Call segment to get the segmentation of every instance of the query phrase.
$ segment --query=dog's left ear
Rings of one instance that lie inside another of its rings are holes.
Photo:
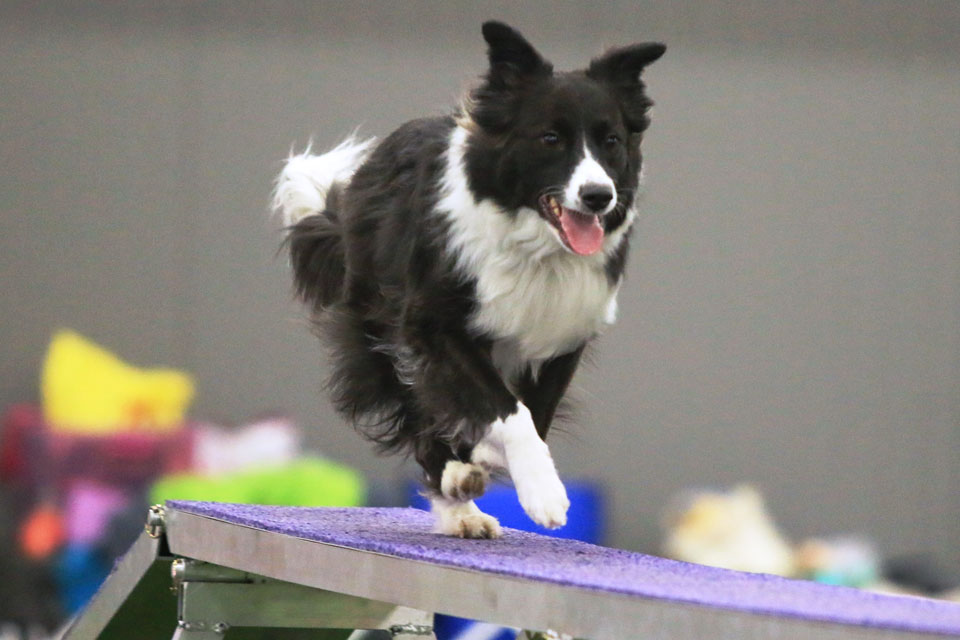
[[[591,61],[587,74],[595,79],[607,81],[616,84],[626,84],[639,82],[640,75],[644,68],[654,62],[662,56],[667,49],[663,43],[647,42],[609,50],[600,57]]]
[[[650,42],[612,49],[601,56],[591,61],[586,74],[595,80],[609,84],[622,106],[627,126],[631,132],[643,132],[650,122],[646,112],[653,103],[644,93],[645,88],[640,76],[645,67],[657,60],[664,54],[666,47],[663,43]]]
[[[482,33],[489,46],[488,53],[490,68],[488,77],[491,83],[510,86],[539,77],[552,75],[552,67],[517,30],[501,22],[495,21],[488,21],[482,24]]]

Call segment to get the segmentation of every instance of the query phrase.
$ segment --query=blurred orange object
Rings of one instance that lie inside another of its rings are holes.
[[[65,530],[63,518],[59,511],[53,506],[49,504],[41,504],[32,511],[21,525],[19,533],[19,540],[21,548],[26,556],[35,560],[42,560],[47,558],[65,542]]]

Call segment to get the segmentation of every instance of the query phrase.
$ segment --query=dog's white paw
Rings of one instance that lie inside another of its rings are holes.
[[[567,514],[570,504],[565,488],[558,476],[551,458],[548,455],[544,458],[529,461],[529,466],[522,471],[513,475],[513,479],[521,506],[530,518],[536,523],[544,527],[552,529],[564,526],[567,521]]]
[[[432,509],[436,519],[435,530],[439,533],[463,538],[478,539],[490,539],[502,537],[502,531],[497,519],[482,512],[472,501],[462,502],[452,501],[442,498],[432,499]]]
[[[441,483],[441,494],[451,500],[464,502],[482,496],[485,491],[489,478],[489,474],[484,468],[477,464],[467,463],[455,460],[450,460],[446,464],[442,474]]]
[[[505,463],[518,494],[521,505],[526,513],[535,523],[548,528],[557,528],[566,524],[569,501],[565,488],[559,478],[548,446],[538,435],[529,408],[518,402],[516,413],[493,423],[485,439],[494,451],[502,451]]]
[[[481,512],[476,514],[463,516],[452,523],[452,526],[442,533],[449,535],[465,538],[474,539],[494,539],[502,536],[502,531],[496,518]]]

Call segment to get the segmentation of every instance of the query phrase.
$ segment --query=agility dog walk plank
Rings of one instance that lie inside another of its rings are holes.
[[[960,605],[928,599],[878,594],[847,588],[707,567],[509,529],[498,540],[465,540],[432,533],[432,516],[416,509],[343,508],[300,508],[194,502],[168,502],[164,520],[165,541],[172,556],[192,560],[363,601],[398,605],[416,611],[444,613],[527,629],[548,630],[592,640],[714,638],[736,640],[763,638],[857,639],[862,638],[960,638]],[[411,633],[430,634],[419,627]]]

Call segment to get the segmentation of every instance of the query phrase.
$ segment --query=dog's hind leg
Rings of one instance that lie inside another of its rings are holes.
[[[436,525],[438,533],[466,538],[498,538],[503,534],[496,518],[482,512],[472,500],[463,501],[450,499],[442,496],[432,496],[430,499],[432,511],[436,519]]]
[[[498,521],[493,517],[481,512],[472,499],[482,496],[489,479],[489,474],[481,465],[451,459],[447,461],[442,473],[440,485],[440,495],[431,497],[431,505],[436,521],[438,531],[444,534],[467,538],[500,538],[501,530]]]
[[[473,500],[483,494],[489,481],[489,473],[478,464],[461,461],[460,456],[466,456],[466,451],[457,452],[444,442],[428,438],[418,441],[415,453],[417,461],[424,470],[427,495],[431,504],[431,510],[435,517],[435,528],[438,533],[465,538],[496,538],[501,536],[501,530],[497,519],[480,511]]]
[[[482,496],[489,481],[489,473],[486,468],[478,464],[451,459],[447,461],[441,477],[440,490],[442,496],[451,500],[468,501]]]

